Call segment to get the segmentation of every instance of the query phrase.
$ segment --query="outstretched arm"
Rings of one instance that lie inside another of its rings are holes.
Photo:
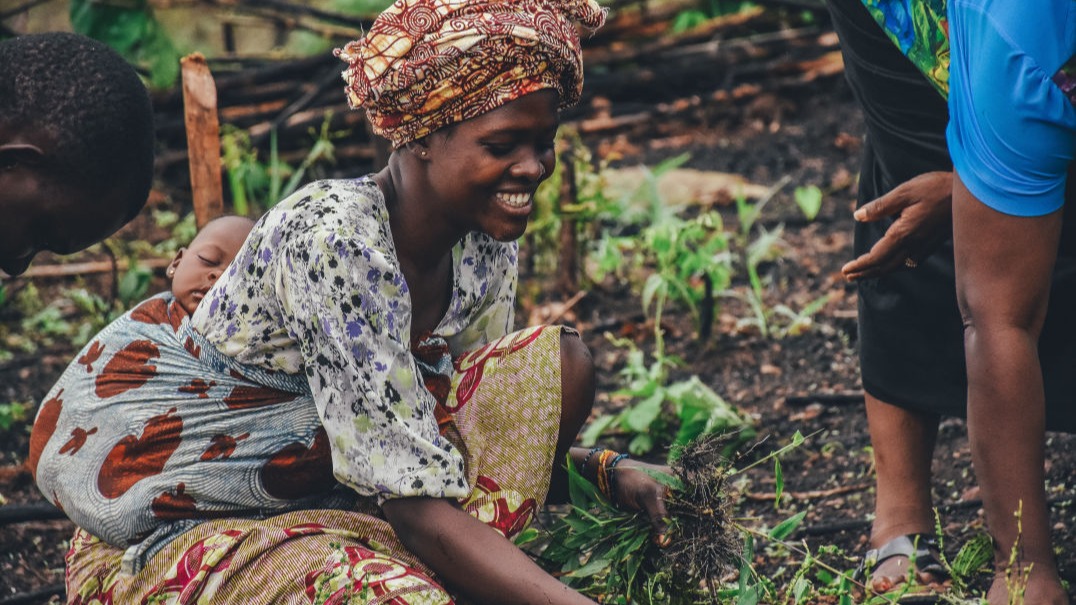
[[[442,578],[452,589],[465,597],[467,601],[482,604],[527,604],[558,605],[590,604],[594,603],[552,577],[530,560],[528,556],[500,534],[446,499],[415,497],[387,500],[382,507],[385,515],[403,544]]]

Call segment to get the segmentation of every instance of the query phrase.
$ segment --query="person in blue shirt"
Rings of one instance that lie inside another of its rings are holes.
[[[939,589],[947,577],[931,538],[934,525],[930,492],[930,464],[940,415],[964,415],[966,402],[972,448],[992,535],[997,539],[998,580],[990,594],[990,602],[1008,602],[1004,571],[1019,536],[1017,571],[1029,571],[1026,602],[1065,603],[1051,551],[1043,481],[1043,430],[1076,430],[1073,366],[1076,361],[1076,324],[1068,311],[1076,302],[1076,253],[1061,211],[1072,148],[1070,81],[1065,65],[1072,55],[1072,2],[1051,2],[1029,13],[1017,2],[948,2],[941,0],[828,0],[844,54],[847,78],[864,110],[868,130],[856,230],[856,258],[843,268],[847,277],[859,283],[861,363],[878,481],[876,512],[868,561],[874,564],[870,587],[882,592],[900,584],[914,555],[918,581]],[[1012,238],[1020,228],[1035,245]],[[1011,514],[1020,509],[1022,534]]]

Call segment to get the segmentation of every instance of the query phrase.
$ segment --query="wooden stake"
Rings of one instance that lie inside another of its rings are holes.
[[[206,223],[223,214],[223,197],[221,175],[220,129],[217,108],[217,94],[216,87],[204,56],[198,52],[181,58],[182,86],[193,202],[197,228],[201,229]]]
[[[23,279],[42,278],[62,278],[72,276],[105,273],[113,270],[113,262],[108,260],[49,265],[38,265],[32,266],[19,277]],[[171,259],[161,258],[140,259],[138,263],[151,269],[161,269],[166,267],[171,263]],[[124,271],[129,268],[129,263],[124,259],[119,259],[116,265],[117,270]]]
[[[575,176],[574,153],[569,148],[561,156],[562,172],[562,180],[558,202],[560,207],[559,258],[556,282],[556,289],[564,295],[570,295],[579,291],[579,259],[576,215],[568,209],[574,207],[578,201],[578,194]]]

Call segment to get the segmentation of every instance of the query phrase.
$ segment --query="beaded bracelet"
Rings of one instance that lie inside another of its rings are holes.
[[[580,473],[585,475],[588,463],[594,454],[600,451],[607,451],[607,449],[601,446],[596,446],[588,451],[579,467]]]
[[[617,473],[613,472],[615,468],[621,461],[630,457],[629,453],[621,453],[614,457],[608,464],[605,471],[608,476],[608,480],[610,495],[610,501],[614,506],[618,505],[616,494],[616,481]]]
[[[615,452],[611,450],[603,450],[599,456],[598,461],[597,483],[600,491],[612,502],[613,499],[607,466],[609,460],[619,455]]]

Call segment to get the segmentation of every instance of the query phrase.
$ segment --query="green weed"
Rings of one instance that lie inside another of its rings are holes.
[[[739,0],[706,0],[700,2],[698,8],[681,11],[673,21],[671,28],[673,33],[681,33],[698,26],[713,18],[734,14],[753,8],[755,4],[751,2]]]
[[[71,0],[69,4],[70,21],[75,32],[89,36],[105,43],[148,72],[151,86],[159,89],[168,88],[176,82],[179,74],[181,53],[175,46],[163,27],[154,15],[149,0],[128,0],[124,2],[101,2],[97,0]]]
[[[319,129],[310,129],[312,145],[298,166],[291,166],[280,159],[275,128],[270,133],[270,159],[265,163],[259,159],[257,150],[253,148],[248,132],[228,125],[223,126],[221,135],[222,161],[232,198],[233,208],[236,214],[248,216],[253,212],[261,212],[267,210],[299,188],[309,172],[318,165],[334,163],[335,141],[346,133],[329,130],[332,114],[328,113]]]
[[[784,225],[778,225],[770,231],[757,223],[763,209],[791,179],[785,177],[757,202],[749,202],[743,195],[735,198],[739,230],[733,246],[738,265],[742,266],[746,273],[749,287],[746,292],[731,289],[721,292],[722,296],[737,298],[748,305],[752,315],[740,319],[737,323],[737,328],[752,327],[764,338],[783,338],[802,334],[813,325],[813,316],[824,307],[828,300],[827,296],[818,297],[797,311],[782,303],[770,307],[766,301],[766,288],[760,270],[762,263],[780,258]],[[797,188],[796,201],[801,210],[809,220],[813,220],[821,203],[821,192],[816,188]]]
[[[817,186],[812,185],[796,187],[794,191],[794,199],[804,216],[809,221],[813,221],[817,216],[821,208],[823,197],[822,191]]]
[[[585,446],[593,445],[604,435],[612,433],[629,436],[628,449],[634,455],[646,454],[661,445],[668,445],[670,458],[674,458],[678,449],[703,435],[722,434],[728,436],[724,454],[729,455],[741,444],[753,438],[756,434],[752,421],[728,403],[696,376],[670,383],[668,379],[668,370],[680,362],[674,357],[665,355],[662,340],[655,345],[652,362],[647,365],[645,353],[628,339],[619,339],[607,334],[606,336],[614,345],[628,350],[627,362],[619,374],[624,386],[613,394],[614,397],[627,397],[634,402],[617,413],[600,416],[582,433],[581,440]]]
[[[0,430],[10,430],[12,427],[30,420],[30,405],[18,402],[0,403]]]
[[[728,461],[720,455],[721,445],[718,438],[698,440],[683,449],[672,469],[672,474],[649,473],[670,489],[666,500],[669,513],[666,535],[670,541],[664,548],[652,539],[650,521],[641,513],[624,511],[614,507],[594,485],[581,476],[569,459],[567,467],[571,505],[544,530],[529,529],[516,542],[534,552],[540,564],[567,584],[602,603],[628,603],[686,605],[711,602],[709,595],[718,584],[722,575],[738,566],[741,536],[729,514],[730,500],[727,494]]]

